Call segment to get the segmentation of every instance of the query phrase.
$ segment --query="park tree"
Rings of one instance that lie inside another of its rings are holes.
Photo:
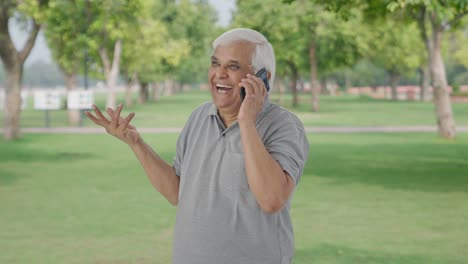
[[[4,113],[4,138],[7,140],[13,140],[18,138],[20,133],[19,125],[21,109],[21,91],[23,70],[23,66],[34,44],[42,23],[45,19],[48,0],[27,0],[23,1],[9,0],[2,0],[0,3],[0,55],[6,74],[6,105]],[[20,19],[29,31],[29,34],[26,41],[21,48],[17,49],[12,40],[9,30],[9,23],[10,19]]]
[[[307,68],[307,57],[302,55],[307,53],[306,47],[306,40],[300,30],[295,7],[291,5],[287,5],[273,0],[267,0],[263,1],[237,1],[237,11],[234,15],[232,27],[247,27],[258,31],[265,35],[268,40],[272,43],[275,53],[277,63],[276,68],[276,77],[275,82],[282,82],[284,77],[288,76],[290,89],[293,95],[292,104],[295,108],[298,104],[297,82],[300,78],[301,73],[305,72]]]
[[[392,99],[397,101],[397,86],[402,75],[407,75],[416,70],[421,65],[422,57],[421,50],[423,49],[423,45],[418,35],[417,25],[415,23],[407,24],[393,20],[387,19],[383,19],[368,26],[372,35],[368,56],[374,64],[382,68],[387,72],[392,92]]]
[[[210,66],[209,60],[211,53],[211,42],[217,34],[219,30],[216,24],[216,13],[212,6],[205,0],[192,1],[186,0],[182,0],[177,2],[176,6],[174,20],[167,24],[174,39],[187,41],[189,50],[187,56],[183,56],[178,66],[175,70],[176,79],[183,84],[191,84],[195,83],[206,82],[206,74]]]
[[[274,46],[276,51],[278,64],[285,64],[277,66],[280,73],[285,66],[290,71],[292,81],[293,105],[297,105],[296,86],[295,80],[299,79],[299,74],[303,72],[309,72],[312,96],[311,107],[312,111],[319,111],[319,98],[321,89],[320,76],[324,78],[336,69],[352,66],[362,55],[365,48],[365,32],[360,32],[356,26],[360,18],[358,12],[351,12],[349,18],[345,20],[326,10],[323,6],[312,1],[298,0],[289,4],[272,1],[271,5],[265,4],[265,1],[238,1],[238,12],[235,19],[237,25],[245,25],[263,32]]]
[[[170,0],[163,1],[158,1],[153,13],[153,17],[163,22],[167,28],[170,36],[174,43],[180,45],[180,51],[186,54],[178,61],[166,59],[162,60],[162,72],[164,76],[164,95],[170,95],[181,88],[183,84],[194,83],[206,80],[206,74],[209,64],[210,42],[218,29],[215,25],[216,17],[214,9],[204,0],[193,1],[185,0],[180,1]]]
[[[189,45],[187,40],[183,39],[174,39],[170,33],[167,24],[156,15],[160,10],[161,2],[147,0],[142,2],[143,7],[138,19],[138,26],[128,33],[126,37],[126,47],[123,51],[122,56],[122,72],[127,81],[127,106],[130,102],[130,84],[137,84],[139,88],[139,94],[138,101],[145,104],[149,99],[149,84],[159,88],[157,83],[165,78],[164,67],[169,64],[175,66],[179,65],[182,58],[188,55],[189,51]],[[152,97],[159,95],[159,91],[156,88],[152,93],[157,93]]]
[[[400,12],[405,15],[410,19],[417,21],[419,23],[421,36],[425,44],[429,60],[430,69],[432,80],[432,84],[434,91],[434,102],[439,136],[450,139],[455,138],[456,134],[456,130],[448,87],[445,67],[442,54],[442,41],[445,32],[457,27],[464,16],[468,15],[468,0],[454,0],[450,1],[438,0],[411,0],[392,0],[387,7],[391,12]]]
[[[86,31],[87,41],[91,57],[96,61],[100,61],[99,65],[104,75],[108,92],[106,103],[106,107],[115,107],[116,103],[116,94],[115,89],[120,71],[120,61],[124,44],[129,32],[135,29],[133,28],[138,26],[138,17],[141,11],[141,0],[104,0],[92,1],[86,0],[88,27]]]
[[[333,76],[338,72],[348,73],[350,68],[354,65],[369,52],[369,43],[372,36],[371,32],[362,26],[362,15],[360,10],[356,9],[349,9],[347,17],[342,17],[332,12],[326,10],[324,18],[320,23],[316,33],[315,56],[317,60],[317,71],[321,82],[320,89],[318,93],[326,87],[329,78],[334,78]],[[317,98],[313,104],[317,104],[317,112],[319,102]],[[329,91],[322,91],[333,93],[333,89]]]
[[[452,31],[447,34],[444,39],[443,48],[444,46],[443,54],[447,69],[447,78],[448,84],[452,86],[454,92],[459,92],[459,88],[463,85],[468,84],[468,18],[466,16],[463,26],[460,30]]]
[[[66,1],[52,0],[49,5],[50,11],[46,21],[45,31],[45,35],[54,60],[57,64],[65,77],[65,84],[67,92],[77,89],[77,79],[81,69],[85,63],[85,55],[87,44],[86,32],[88,23],[87,18],[87,8],[89,3],[83,0]],[[68,109],[68,114],[69,124],[73,126],[79,125],[81,119],[79,110],[72,109]]]
[[[420,35],[425,45],[432,82],[435,111],[438,133],[442,138],[453,139],[456,135],[456,130],[447,82],[445,67],[442,54],[442,42],[444,34],[446,31],[457,29],[464,17],[468,16],[468,0],[390,0],[386,1],[378,0],[351,0],[347,1],[339,0],[309,0],[314,2],[318,1],[326,5],[329,9],[334,10],[339,13],[344,13],[351,7],[360,6],[365,10],[369,17],[389,16],[395,19],[404,19],[417,22],[420,31]],[[295,0],[284,0],[289,2]]]

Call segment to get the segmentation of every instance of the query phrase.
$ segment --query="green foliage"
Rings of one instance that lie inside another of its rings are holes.
[[[448,42],[446,46],[452,47],[451,48],[448,55],[453,55],[454,61],[459,64],[463,65],[468,70],[468,18],[463,21],[464,26],[461,30],[455,31],[447,38]]]
[[[142,1],[143,7],[138,20],[138,25],[127,32],[125,47],[123,51],[123,67],[122,71],[129,75],[137,74],[141,81],[146,82],[158,81],[170,76],[184,82],[192,83],[206,79],[207,61],[209,53],[209,42],[213,37],[213,31],[215,19],[214,11],[205,1],[181,1],[177,2],[167,1],[149,1]]]
[[[210,43],[216,36],[217,31],[215,10],[209,5],[207,1],[196,1],[182,0],[184,1],[164,2],[164,8],[155,10],[155,16],[159,17],[166,25],[169,31],[170,36],[174,41],[185,45],[185,51],[180,58],[179,62],[176,66],[165,60],[166,71],[182,83],[196,83],[206,81],[206,75],[209,65],[209,59],[211,50]]]
[[[21,15],[24,15],[35,20],[37,23],[41,24],[45,22],[47,18],[49,10],[48,7],[49,0],[24,0],[22,1],[11,1],[13,2],[17,2],[18,6],[17,11],[19,11]]]
[[[376,65],[371,61],[367,59],[363,59],[354,65],[350,70],[351,85],[354,86],[363,86],[363,87],[367,86],[374,87],[378,86],[385,85],[387,80],[385,70],[382,68]]]
[[[85,1],[52,1],[50,4],[50,12],[46,23],[45,34],[51,52],[54,59],[63,71],[68,74],[77,73],[82,63],[84,63],[84,50],[87,45],[87,39],[86,28],[88,22],[85,7]]]
[[[352,66],[367,53],[369,49],[368,44],[370,36],[370,31],[366,30],[362,23],[361,15],[359,10],[348,10],[348,16],[346,20],[335,14],[331,13],[327,16],[324,16],[317,29],[317,35],[316,39],[318,48],[317,52],[319,60],[319,72],[325,76],[334,71]]]
[[[141,82],[150,82],[162,79],[165,73],[164,64],[169,64],[175,66],[179,64],[182,57],[188,53],[188,45],[185,40],[175,40],[171,38],[169,30],[166,24],[160,19],[155,17],[154,14],[158,6],[156,2],[152,1],[143,1],[141,12],[138,17],[138,23],[132,28],[127,31],[126,34],[122,56],[122,71],[129,75],[136,74]]]
[[[367,48],[366,43],[366,32],[359,27],[360,16],[357,10],[350,11],[350,15],[346,20],[327,10],[323,6],[312,1],[295,1],[289,4],[272,1],[262,1],[239,1],[233,25],[249,27],[260,31],[269,39],[275,49],[278,63],[278,71],[280,75],[286,73],[289,66],[293,63],[304,75],[309,73],[309,64],[308,49],[311,42],[315,42],[317,47],[318,67],[319,72],[323,77],[339,68],[348,67],[354,64],[362,55]]]
[[[369,50],[368,55],[375,64],[380,66],[389,72],[399,75],[408,75],[423,63],[424,53],[424,47],[419,35],[418,29],[415,23],[406,24],[393,20],[384,20],[379,23],[373,25],[369,27],[369,31],[372,31],[371,47]]]
[[[432,13],[437,23],[444,26],[450,24],[451,21],[455,19],[457,23],[457,20],[463,17],[463,14],[468,14],[468,0],[453,0],[449,1],[441,0],[392,0],[388,3],[387,7],[390,12],[394,12],[400,10],[404,10],[410,12],[414,9],[418,9],[422,7],[426,8],[430,12]],[[454,26],[456,23],[451,25]]]
[[[244,27],[251,28],[260,32],[268,39],[274,48],[277,62],[277,75],[282,76],[290,73],[290,67],[295,67],[306,73],[307,57],[303,54],[307,54],[307,39],[301,31],[297,18],[298,14],[296,14],[297,9],[295,5],[289,5],[278,3],[274,0],[266,0],[264,1],[238,1],[237,6],[237,11],[234,16],[232,27]]]
[[[100,0],[98,1],[87,2],[87,13],[86,15],[89,23],[89,27],[86,33],[89,38],[88,43],[92,54],[99,58],[97,51],[101,48],[106,48],[108,54],[112,56],[108,59],[112,60],[114,46],[117,40],[124,41],[127,32],[137,25],[137,18],[142,9],[141,0],[130,1],[132,0]]]

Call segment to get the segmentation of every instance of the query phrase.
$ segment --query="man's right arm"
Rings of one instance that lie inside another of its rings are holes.
[[[180,177],[176,175],[175,169],[165,161],[159,157],[159,155],[147,144],[142,140],[137,143],[130,145],[130,147],[136,156],[143,168],[147,176],[151,183],[172,205],[177,206],[178,202],[179,186]]]
[[[96,105],[92,105],[96,115],[96,117],[88,111],[85,112],[92,122],[106,129],[107,133],[119,139],[129,145],[132,150],[140,162],[148,177],[153,186],[172,204],[175,206],[178,204],[179,178],[176,174],[175,169],[157,155],[148,144],[146,144],[134,126],[130,125],[130,123],[135,114],[131,112],[125,119],[120,116],[123,106],[121,103],[115,112],[112,108],[107,108],[106,111],[111,120],[104,116],[100,110]]]

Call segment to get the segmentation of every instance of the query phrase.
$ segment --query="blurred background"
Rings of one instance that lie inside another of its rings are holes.
[[[452,102],[466,102],[468,90],[468,37],[466,1],[379,1],[375,0],[333,1],[310,0],[290,1],[127,1],[121,0],[109,1],[3,1],[2,44],[1,48],[3,66],[0,71],[1,95],[3,118],[6,139],[15,139],[19,133],[21,108],[25,109],[37,90],[55,90],[59,108],[69,109],[69,126],[78,126],[81,120],[77,110],[67,105],[66,95],[71,91],[87,89],[106,94],[106,105],[115,107],[117,93],[125,93],[125,105],[144,104],[181,91],[207,90],[206,79],[212,40],[225,30],[235,27],[249,27],[262,32],[274,46],[278,62],[276,78],[272,93],[277,94],[279,103],[283,103],[284,95],[292,95],[291,107],[298,107],[301,94],[310,96],[310,112],[320,112],[320,96],[359,95],[381,100],[433,102],[435,107],[434,124],[443,138],[454,138],[456,133]]]
[[[172,231],[176,210],[151,187],[130,150],[82,116],[93,103],[100,107],[124,105],[123,113],[136,112],[133,123],[164,160],[172,163],[177,135],[194,108],[211,99],[207,82],[212,40],[225,31],[237,27],[248,27],[262,32],[274,46],[277,62],[275,84],[270,93],[270,99],[295,113],[305,125],[311,146],[310,157],[294,196],[291,212],[296,236],[296,263],[468,263],[468,104],[468,0],[282,0],[223,1],[219,0],[0,0],[0,7],[0,125],[4,132],[0,144],[0,263],[170,263],[172,248]]]

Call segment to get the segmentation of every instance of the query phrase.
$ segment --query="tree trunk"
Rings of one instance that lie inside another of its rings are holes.
[[[177,81],[174,80],[173,89],[173,93],[176,94],[180,93],[181,89],[181,83]]]
[[[433,45],[428,35],[428,31],[426,26],[426,22],[428,18],[427,12],[424,6],[420,11],[417,22],[418,22],[418,26],[421,38],[425,46],[426,50],[426,55],[425,62],[420,68],[421,77],[420,82],[420,100],[425,101],[428,97],[428,93],[431,82],[431,73],[430,66],[432,59],[431,60],[432,55]]]
[[[298,105],[298,97],[297,86],[298,74],[298,70],[294,62],[290,61],[289,60],[288,64],[291,71],[290,82],[290,88],[293,95],[292,105],[293,107],[297,107]]]
[[[433,21],[432,35],[433,47],[431,58],[432,60],[430,65],[433,83],[434,101],[439,135],[444,138],[451,139],[455,138],[456,134],[451,102],[449,93],[447,89],[447,83],[444,63],[442,58],[441,49],[441,42],[443,33],[439,26]]]
[[[19,123],[20,119],[22,98],[21,97],[22,66],[17,65],[9,69],[6,70],[7,75],[6,78],[6,89],[5,93],[6,105],[4,115],[4,136],[5,140],[13,140],[19,138],[20,134],[20,130]]]
[[[108,91],[108,95],[106,103],[107,107],[115,108],[116,104],[115,86],[116,86],[119,70],[120,63],[120,59],[122,48],[121,40],[117,40],[114,46],[114,52],[113,59],[112,63],[111,63],[106,50],[104,47],[99,48],[99,53],[104,65],[104,69]]]
[[[166,78],[166,79],[164,83],[164,95],[166,96],[170,96],[174,94],[174,80],[171,78]]]
[[[279,83],[280,96],[279,101],[280,104],[284,103],[284,99],[286,92],[286,87],[284,81],[285,80],[281,80]]]
[[[420,74],[420,100],[423,101],[428,101],[429,99],[430,79],[430,69],[427,63],[425,64],[420,66],[419,70]]]
[[[321,80],[320,78],[320,91],[321,93],[327,95],[325,94],[329,94],[329,90],[327,88],[327,80],[326,78],[322,78]]]
[[[153,88],[153,94],[152,99],[154,102],[158,102],[160,99],[160,86],[158,82],[153,82],[152,86]]]
[[[393,71],[389,71],[389,76],[390,80],[391,90],[392,95],[391,96],[392,100],[397,101],[398,99],[398,92],[397,90],[400,78],[401,77],[399,73]]]
[[[4,130],[4,136],[5,140],[13,140],[19,138],[20,134],[20,129],[19,125],[21,110],[21,88],[23,65],[30,52],[34,45],[38,33],[40,29],[40,25],[33,20],[33,26],[23,47],[20,51],[17,51],[12,41],[8,28],[9,15],[10,15],[8,3],[7,1],[6,5],[2,5],[2,9],[0,12],[0,57],[6,73],[5,101],[6,105],[4,111],[4,122],[3,126]]]
[[[125,104],[126,108],[129,108],[133,106],[133,101],[132,94],[133,96],[132,90],[133,84],[132,82],[128,82],[126,83],[125,92]]]
[[[141,104],[144,104],[148,102],[149,96],[149,86],[148,82],[141,82],[140,84],[139,95],[138,99],[139,98],[138,102]]]
[[[351,73],[349,69],[346,69],[344,75],[345,73],[345,81],[344,86],[345,84],[345,89],[343,90],[347,91],[350,88],[352,83],[351,78]]]
[[[310,69],[311,95],[312,93],[311,110],[314,112],[318,112],[320,108],[320,87],[318,79],[317,68],[317,64],[318,64],[316,56],[316,46],[315,41],[312,41],[309,47],[309,55]]]
[[[80,124],[81,117],[80,110],[78,109],[67,109],[68,115],[68,122],[70,126],[79,126]],[[66,87],[67,93],[76,89],[77,77],[76,71],[72,73],[65,73],[65,81]]]
[[[127,75],[125,79],[126,79],[125,96],[125,104],[127,108],[129,108],[133,106],[133,87],[137,78],[137,74],[135,72],[131,78]]]

